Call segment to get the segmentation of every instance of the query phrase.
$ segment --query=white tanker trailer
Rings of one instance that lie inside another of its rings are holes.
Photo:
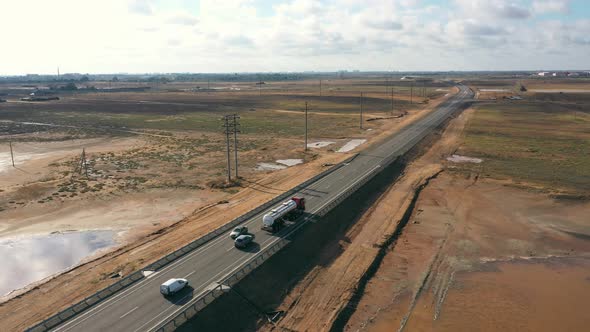
[[[275,232],[279,230],[284,224],[285,219],[295,218],[302,213],[305,209],[305,199],[302,197],[293,197],[289,200],[284,202],[279,206],[273,209],[268,213],[263,216],[262,220],[263,224],[261,229],[271,232]]]

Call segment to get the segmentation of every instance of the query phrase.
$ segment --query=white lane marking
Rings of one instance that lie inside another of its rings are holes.
[[[57,328],[56,330],[60,330],[82,318],[82,320],[73,326],[78,325],[89,318],[105,310],[106,308],[98,310],[101,307],[113,304],[123,297],[129,295],[142,288],[150,284],[146,282],[140,281],[128,289],[112,297],[83,314],[77,318]],[[191,253],[182,257],[159,271],[163,273],[168,272],[178,267],[186,261],[205,252],[206,250],[224,240],[223,234],[221,234],[216,238],[211,240]],[[340,167],[340,168],[298,192],[308,189],[312,189],[327,180],[331,177],[345,169],[345,167]],[[419,130],[419,128],[411,128],[414,130],[408,130],[409,125],[401,129],[405,131],[398,135],[396,135],[397,140],[404,138],[410,134],[410,132],[415,132]],[[458,101],[453,100],[453,102],[442,109],[445,111],[454,106]],[[426,121],[426,127],[428,127],[435,118],[436,117],[428,117]],[[258,221],[254,218],[253,218],[243,224],[247,225],[252,224]],[[287,235],[289,235],[305,224],[304,222]],[[275,240],[279,238],[275,237],[270,237],[265,243],[270,240]],[[333,201],[331,200],[322,206],[322,208]],[[363,175],[355,184],[362,179]],[[374,169],[365,174],[365,175],[373,171]],[[228,252],[233,248],[231,248],[226,251]],[[347,162],[344,166],[348,166]],[[228,234],[232,231],[230,230],[227,234]],[[392,152],[388,157],[392,155]],[[350,185],[347,189],[351,187]]]
[[[128,315],[140,307],[137,306],[135,307],[128,312],[121,316],[120,315],[120,319],[121,319]]]
[[[186,279],[191,275],[196,272],[196,270],[189,273],[189,274],[182,278],[185,279]]]
[[[264,250],[272,245],[279,240],[283,239],[291,234],[296,231],[308,222],[313,217],[308,216],[294,229],[288,233],[283,236],[279,237],[269,237],[263,244],[263,245],[270,241],[272,242],[261,248],[260,252],[264,251]],[[194,300],[179,308],[166,317],[150,327],[148,330],[151,330],[162,323],[167,320],[181,310],[182,310],[188,305],[200,299],[199,297],[202,292],[194,298]],[[343,190],[341,190],[339,194],[341,194],[364,179],[368,175],[373,172],[382,166],[377,165],[370,170],[359,177],[358,177],[356,181],[347,187]],[[229,268],[235,266],[239,265],[243,261],[239,260],[237,262],[231,265],[227,268],[223,270],[205,283],[206,286],[218,276]],[[139,331],[145,326],[155,319],[163,314],[173,306],[170,306],[152,319],[144,324],[134,331],[135,332]],[[326,206],[331,203],[339,197],[339,195],[335,195],[334,199],[330,200],[318,208],[317,208],[310,214],[313,214],[322,209]]]
[[[339,194],[334,197],[334,199],[328,201],[318,208],[310,213],[313,214],[322,209],[326,206],[334,201],[343,193],[364,179],[368,175],[373,172],[382,166],[379,164],[373,168],[359,177],[358,177],[356,181],[339,192]],[[260,250],[262,251],[272,245],[276,242],[282,239],[287,237],[309,222],[312,219],[311,216],[306,218],[300,223],[296,227],[286,234],[279,237],[269,237],[265,242],[264,240],[263,245],[270,241],[272,242],[265,246]],[[159,325],[173,316],[178,312],[183,309],[186,305],[185,305],[172,312],[172,313],[161,320],[150,328],[151,329]],[[138,331],[159,316],[165,313],[167,309],[155,317],[151,320],[147,322],[134,332]],[[226,268],[219,273],[214,277],[210,279],[205,285],[206,285],[213,280],[224,271],[228,269]],[[188,305],[193,302],[197,301],[200,298],[197,296],[194,300],[186,304]],[[239,261],[229,266],[231,267],[237,265],[241,262]],[[325,178],[313,184],[313,185],[317,185],[319,182],[324,180]],[[427,121],[429,126],[431,122],[435,122],[434,120]],[[411,131],[417,131],[416,129]],[[199,295],[203,293],[202,291]],[[419,131],[422,132],[423,130]]]
[[[225,251],[228,252],[232,250],[233,248],[234,247],[231,247]]]
[[[206,282],[202,284],[206,287],[211,284],[213,280],[218,279],[218,276],[224,273],[229,269],[233,268],[239,264],[244,263],[240,260],[238,260],[221,271],[206,281]],[[198,300],[201,295],[208,290],[205,287],[199,294],[199,295],[194,297],[194,299],[188,302],[188,303],[181,307],[163,320],[155,324],[158,325],[169,317],[175,314],[177,311]],[[142,325],[133,332],[142,331],[143,327],[147,325],[151,322],[156,319],[167,311],[171,308],[175,307],[174,305],[170,305],[169,307],[165,309],[153,318]],[[184,300],[188,295],[183,298]]]
[[[151,285],[147,282],[140,281],[129,288],[111,297],[104,302],[97,305],[90,310],[83,313],[75,319],[67,322],[61,326],[57,327],[54,331],[66,331],[82,323],[88,319],[98,314],[107,309],[109,306],[114,304],[125,297],[134,293],[142,288]],[[168,265],[157,272],[163,274],[169,272],[178,267],[187,260],[205,252],[205,250],[226,239],[220,234],[219,236],[200,247],[191,253],[180,258],[176,261]],[[67,325],[75,324],[68,328]]]

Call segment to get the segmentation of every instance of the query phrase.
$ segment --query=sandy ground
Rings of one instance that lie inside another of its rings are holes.
[[[0,304],[0,325],[10,330],[22,329],[60,309],[83,298],[87,295],[110,284],[113,280],[107,278],[110,273],[121,271],[125,275],[177,248],[184,244],[255,207],[323,170],[322,163],[330,162],[335,163],[348,157],[345,153],[318,159],[304,167],[296,166],[282,171],[269,174],[262,181],[249,183],[247,188],[229,197],[227,204],[214,204],[197,209],[189,216],[170,226],[136,238],[120,248],[57,277],[40,284],[22,295]]]
[[[13,151],[16,165],[13,169],[10,158],[10,150],[9,146],[4,144],[0,145],[0,156],[4,158],[0,164],[0,182],[1,186],[4,191],[9,191],[14,187],[20,186],[47,178],[50,174],[47,165],[55,162],[62,161],[80,154],[85,147],[88,153],[105,151],[116,152],[136,147],[140,147],[145,144],[142,140],[134,138],[95,138],[93,139],[80,139],[64,141],[44,142],[13,142]]]
[[[159,199],[161,207],[139,215],[133,221],[135,231],[127,233],[123,244],[103,256],[97,257],[56,277],[50,277],[26,289],[12,294],[17,296],[0,305],[0,324],[10,330],[22,329],[79,300],[114,281],[107,276],[117,271],[125,275],[149,263],[266,201],[300,183],[325,169],[325,165],[334,164],[349,157],[349,153],[328,153],[318,155],[304,164],[275,172],[260,173],[256,180],[242,181],[243,188],[236,194],[225,193],[222,200],[210,195],[209,191],[203,191],[203,195],[195,195],[192,190],[189,197],[184,197],[183,191],[161,192],[143,192],[113,199],[120,207],[111,214],[115,227],[130,227],[124,221],[126,215],[137,214],[137,210],[144,207],[146,202],[155,202]],[[83,228],[82,224],[72,222],[84,217],[89,228],[96,226],[95,214],[100,213],[105,214],[115,206],[106,201],[89,208],[87,202],[81,201],[66,218],[67,211],[55,211],[57,221],[51,226],[44,225],[31,214],[31,219],[25,218],[21,228],[23,232],[35,233],[59,227],[70,230],[73,225],[77,229]],[[403,118],[383,120],[379,130],[368,131],[366,135],[368,142],[362,146],[367,147],[384,139],[403,126],[412,122],[430,112],[442,99],[429,103],[427,109],[411,110]],[[181,207],[172,214],[168,211]],[[142,215],[149,216],[148,220],[142,218]],[[175,219],[184,216],[182,220]],[[74,151],[80,147],[73,147]]]
[[[58,203],[34,204],[27,204],[26,208],[14,208],[3,211],[0,223],[0,237],[28,234],[46,234],[50,232],[95,229],[104,229],[127,230],[140,226],[158,228],[185,217],[201,206],[215,202],[226,196],[223,192],[186,190],[180,188],[152,190],[142,192],[120,193],[112,195],[102,195],[98,198],[93,197],[83,200],[67,200]],[[47,165],[69,159],[78,156],[83,146],[88,153],[113,152],[144,146],[145,142],[139,139],[116,139],[104,138],[58,142],[45,142],[15,143],[14,148],[18,156],[29,156],[21,163],[17,164],[15,169],[11,166],[0,173],[3,194],[17,192],[16,198],[23,201],[30,199],[46,184],[49,188],[53,186],[53,173]],[[22,188],[30,185],[33,187],[29,196]],[[117,240],[124,242],[123,238]]]
[[[386,255],[377,273],[371,280],[355,313],[348,322],[347,330],[391,331],[396,330],[419,331],[447,331],[468,330],[475,326],[481,331],[580,331],[588,324],[587,307],[590,302],[588,281],[590,262],[590,229],[586,217],[590,211],[590,204],[586,202],[560,202],[538,194],[504,186],[498,183],[457,178],[443,173],[422,192],[412,218],[397,241],[393,250]]]
[[[569,88],[571,89],[533,89],[529,90],[530,92],[543,93],[561,93],[559,92],[566,93],[590,93],[590,89],[573,89]]]
[[[361,277],[368,269],[388,235],[392,234],[406,211],[414,195],[415,190],[429,178],[441,171],[442,167],[439,162],[441,158],[452,153],[458,143],[460,135],[470,113],[467,111],[451,122],[441,139],[423,156],[409,166],[403,176],[383,194],[376,204],[368,210],[347,235],[351,242],[345,245],[345,250],[333,263],[326,267],[315,267],[290,293],[279,308],[286,311],[285,317],[277,325],[279,330],[310,331],[328,331],[341,310],[347,306]],[[266,329],[273,329],[270,325]]]
[[[345,331],[461,331],[477,329],[483,331],[526,331],[585,330],[589,322],[586,308],[590,303],[590,288],[588,284],[590,261],[590,225],[587,218],[590,213],[590,203],[583,201],[559,201],[538,193],[512,187],[498,181],[482,180],[468,175],[464,178],[442,172],[422,191],[408,223],[387,251],[377,270],[363,287],[360,298],[354,298],[355,291],[377,254],[385,236],[392,233],[407,208],[417,186],[449,165],[445,160],[458,146],[464,126],[473,110],[469,110],[451,122],[440,140],[424,156],[408,166],[403,177],[390,187],[349,232],[350,243],[342,244],[344,251],[330,266],[314,268],[288,295],[279,309],[285,310],[285,317],[280,320],[276,328],[266,324],[266,330],[305,331],[329,331],[342,310],[353,308],[351,315],[338,323]]]

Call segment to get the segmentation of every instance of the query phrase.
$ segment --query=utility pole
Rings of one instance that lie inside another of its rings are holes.
[[[239,131],[238,126],[239,128],[239,124],[238,119],[240,118],[237,114],[233,114],[233,123],[234,143],[234,149],[235,169],[235,175],[236,181],[239,177],[238,176],[238,147],[237,134]]]
[[[413,90],[414,84],[412,81],[411,88],[411,94],[410,103],[413,104]]]
[[[11,156],[12,162],[12,166],[15,167],[14,158],[12,144],[11,140],[9,141]]]
[[[321,98],[322,95],[322,81],[320,78],[319,83],[319,94]]]
[[[363,94],[361,91],[360,96],[360,129],[363,129],[363,103],[362,105],[363,98]]]
[[[210,90],[210,80],[208,77],[208,81],[207,90]]]
[[[305,102],[305,147],[304,151],[307,151],[308,147],[307,143],[308,137],[308,104],[309,103]]]
[[[85,148],[83,148],[81,159],[81,167],[85,168],[84,169],[85,175],[88,179],[88,169],[85,152]],[[82,172],[82,169],[81,170]]]
[[[394,90],[392,86],[391,91],[391,112],[393,112],[394,108]]]
[[[230,152],[230,145],[229,141],[230,129],[230,116],[225,114],[224,119],[224,125],[226,137],[227,165],[227,177],[228,183],[231,183],[231,173]]]

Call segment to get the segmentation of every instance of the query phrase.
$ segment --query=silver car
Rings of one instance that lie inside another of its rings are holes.
[[[240,235],[235,239],[234,243],[236,248],[244,248],[251,244],[252,243],[254,239],[254,235],[250,234],[242,234],[244,235]]]
[[[248,228],[245,226],[238,226],[240,227],[236,227],[230,234],[231,239],[235,239],[239,236],[243,234],[247,234],[248,232]]]

